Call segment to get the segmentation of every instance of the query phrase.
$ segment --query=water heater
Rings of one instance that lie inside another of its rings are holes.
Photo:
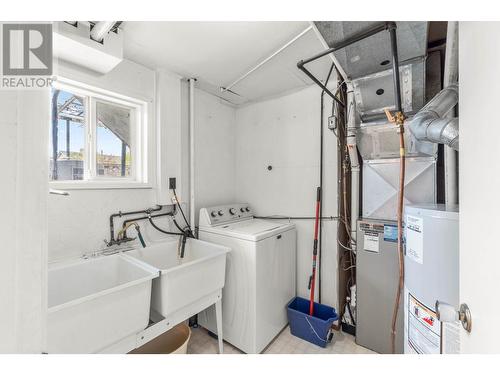
[[[404,301],[404,347],[405,353],[433,354],[446,353],[458,353],[460,349],[460,326],[456,323],[442,323],[436,318],[435,304],[437,300],[443,301],[455,306],[459,306],[459,217],[458,206],[430,205],[406,206],[405,211],[405,278]]]

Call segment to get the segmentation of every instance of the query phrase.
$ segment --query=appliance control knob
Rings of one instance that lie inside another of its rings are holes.
[[[212,211],[211,214],[212,217],[216,217],[217,215],[218,214],[214,211]]]
[[[223,211],[221,210],[219,210],[218,213],[219,216],[223,216]]]
[[[237,212],[236,211],[234,208],[230,208],[229,211],[230,214],[233,215]]]
[[[245,208],[246,212],[250,212],[250,208],[248,207]]]
[[[240,208],[240,210],[243,214],[245,211],[245,209],[244,208]]]

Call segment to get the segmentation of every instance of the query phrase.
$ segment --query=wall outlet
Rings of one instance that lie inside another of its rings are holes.
[[[176,180],[175,176],[174,178],[171,178],[173,177],[169,178],[169,189],[174,190],[172,189],[176,189]]]

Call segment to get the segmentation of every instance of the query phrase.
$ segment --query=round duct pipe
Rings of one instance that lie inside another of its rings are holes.
[[[104,40],[105,36],[109,33],[117,21],[98,21],[92,28],[90,32],[90,38],[95,41],[100,43]]]

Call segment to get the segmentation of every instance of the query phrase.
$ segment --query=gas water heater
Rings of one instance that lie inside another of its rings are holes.
[[[459,323],[442,323],[437,319],[435,305],[437,300],[446,302],[454,306],[459,306],[459,217],[458,206],[433,205],[405,206],[405,276],[404,303],[404,353],[438,354],[443,353],[458,353],[460,349],[460,330]]]

